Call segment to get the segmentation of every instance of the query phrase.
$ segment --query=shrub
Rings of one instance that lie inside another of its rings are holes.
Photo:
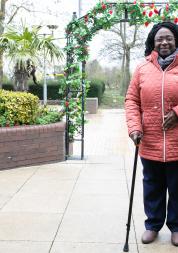
[[[57,81],[52,83],[51,82],[47,84],[47,96],[48,100],[53,100],[62,99],[64,96],[64,94],[59,94],[60,85]],[[40,100],[43,100],[43,85],[41,84],[36,85],[34,84],[30,84],[29,87],[29,92],[39,97]]]
[[[87,97],[98,97],[98,102],[100,105],[102,97],[105,89],[105,85],[104,82],[98,79],[94,79],[96,80],[91,80],[90,82],[90,86],[87,93]]]
[[[12,91],[14,90],[14,87],[12,83],[8,82],[7,83],[3,83],[2,85],[2,89]]]
[[[66,94],[64,94],[65,86],[65,81],[64,77],[56,77],[56,79],[52,80],[47,80],[47,99],[50,100],[63,100]],[[37,84],[34,84],[32,80],[29,80],[28,83],[28,92],[36,96],[41,100],[43,100],[43,81]],[[14,87],[11,81],[6,79],[2,85],[2,87],[4,90],[8,90],[13,91],[14,89]]]
[[[59,94],[59,90],[60,86],[58,82],[57,84],[51,84],[47,86],[48,99],[51,100],[62,99],[62,94]]]
[[[24,92],[20,92],[6,91],[2,89],[1,91],[0,89],[0,116],[1,114],[0,121],[0,126],[12,126],[18,124],[33,124],[35,120],[37,111],[39,107],[39,98],[29,93]]]
[[[104,94],[106,86],[105,87],[105,82],[102,82],[102,90],[103,94]]]
[[[44,107],[40,109],[37,117],[35,121],[35,124],[38,124],[42,125],[46,124],[53,123],[61,121],[62,117],[63,117],[63,113],[60,112],[54,109],[49,109],[45,107],[44,109]]]
[[[62,118],[64,114],[63,110],[59,112],[55,109],[52,110],[45,106],[40,106],[38,97],[26,92],[16,92],[10,91],[0,90],[0,127],[11,126],[27,124],[27,125],[40,124],[46,124],[53,123],[61,121]]]
[[[30,84],[28,89],[29,93],[30,93],[36,96],[41,100],[43,99],[43,86],[41,84],[35,85],[37,84]]]

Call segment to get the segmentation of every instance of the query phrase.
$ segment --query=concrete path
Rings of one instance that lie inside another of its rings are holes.
[[[76,159],[61,163],[57,163],[38,166],[18,168],[4,171],[0,171],[0,253],[122,253],[125,239],[130,185],[131,184],[134,150],[133,145],[127,136],[124,111],[122,110],[102,110],[96,115],[88,115],[89,122],[86,126],[85,135],[85,159],[82,161]],[[178,248],[172,246],[170,242],[170,232],[164,227],[155,243],[146,246],[141,244],[140,238],[144,228],[143,224],[144,216],[142,201],[142,174],[140,160],[138,165],[134,200],[132,225],[131,227],[129,244],[131,253],[178,253]],[[79,144],[77,142],[74,146],[75,159],[80,152]]]

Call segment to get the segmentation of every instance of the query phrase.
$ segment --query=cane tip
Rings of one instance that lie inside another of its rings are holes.
[[[129,249],[128,244],[125,244],[123,250],[123,252],[129,252]]]

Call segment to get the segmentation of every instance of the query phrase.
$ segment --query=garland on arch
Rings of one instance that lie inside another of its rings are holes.
[[[82,81],[85,77],[85,73],[81,73],[80,64],[82,62],[86,62],[89,56],[89,43],[97,32],[102,29],[107,30],[111,28],[115,24],[119,23],[120,21],[127,22],[131,25],[138,24],[147,27],[151,23],[156,23],[168,20],[178,24],[178,2],[172,1],[171,0],[167,3],[158,4],[155,2],[149,3],[145,3],[141,0],[130,2],[124,2],[118,1],[118,3],[110,3],[105,0],[99,2],[81,18],[73,20],[67,25],[65,32],[68,39],[68,43],[65,49],[68,56],[67,65],[65,70],[66,80],[66,86],[68,86],[70,90],[80,90]],[[69,129],[69,138],[72,140],[75,134],[80,131],[80,127],[81,121],[80,117],[82,111],[81,102],[81,93],[78,93],[75,100],[69,96],[64,104],[67,113],[70,114],[71,119]],[[86,97],[86,92],[89,85],[87,81],[85,81],[86,88],[85,95]]]
[[[78,62],[82,61],[87,60],[89,54],[88,47],[88,42],[91,41],[96,32],[102,29],[107,30],[117,23],[123,19],[124,12],[127,10],[128,16],[128,21],[131,25],[138,24],[147,26],[151,23],[156,23],[161,22],[165,20],[169,20],[175,23],[178,23],[178,2],[173,1],[169,1],[169,3],[162,4],[162,6],[157,6],[156,2],[151,3],[147,4],[142,1],[138,0],[131,3],[118,2],[117,4],[107,3],[107,0],[98,2],[94,8],[81,18],[71,21],[67,26],[65,31],[67,36],[73,37],[72,38],[71,44],[65,48],[66,51],[75,54]]]

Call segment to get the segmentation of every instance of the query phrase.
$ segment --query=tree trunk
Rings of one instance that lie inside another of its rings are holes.
[[[121,73],[120,86],[120,93],[122,96],[123,90],[123,88],[125,84],[125,68],[126,54],[124,49],[124,53],[122,57]]]
[[[125,85],[124,94],[126,94],[130,81],[130,48],[128,48],[126,52],[126,59],[125,72],[126,70]]]
[[[125,58],[124,65],[122,70],[121,85],[121,95],[125,96],[127,90],[130,82],[130,49],[128,46],[125,51],[124,60]]]

